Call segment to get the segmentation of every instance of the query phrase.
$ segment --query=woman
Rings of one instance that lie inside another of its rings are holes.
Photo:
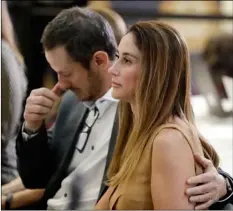
[[[129,31],[122,39],[119,46],[118,60],[109,70],[112,76],[113,97],[121,100],[120,106],[120,128],[116,147],[112,162],[109,169],[109,189],[98,203],[95,209],[118,209],[122,210],[131,209],[194,209],[195,204],[189,202],[188,197],[184,192],[188,187],[186,180],[190,177],[201,173],[202,169],[195,163],[193,155],[195,153],[204,154],[206,158],[210,159],[217,168],[219,161],[218,156],[213,148],[198,134],[193,119],[190,98],[190,82],[189,53],[186,45],[180,34],[173,28],[165,24],[154,21],[147,21],[145,22],[139,22],[130,27]]]

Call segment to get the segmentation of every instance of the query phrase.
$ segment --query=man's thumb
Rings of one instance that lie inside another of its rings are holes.
[[[54,89],[50,90],[58,96],[61,97],[62,95],[65,91],[65,90],[60,87],[59,83],[58,83],[52,88]]]

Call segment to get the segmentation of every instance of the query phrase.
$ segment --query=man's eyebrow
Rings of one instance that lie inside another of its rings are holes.
[[[66,76],[70,75],[70,72],[62,71],[57,71],[57,73],[62,74],[60,75]]]

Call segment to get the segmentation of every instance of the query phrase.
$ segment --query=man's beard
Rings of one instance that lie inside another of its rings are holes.
[[[103,91],[103,83],[100,76],[96,73],[89,73],[88,82],[88,86],[85,90],[78,88],[71,88],[71,92],[72,91],[76,94],[77,98],[81,101],[94,101],[98,99],[101,95]]]

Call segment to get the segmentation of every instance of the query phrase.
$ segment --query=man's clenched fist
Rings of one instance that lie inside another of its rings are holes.
[[[60,88],[59,84],[56,84],[52,90],[51,90],[47,88],[41,88],[33,90],[30,95],[27,99],[24,113],[25,125],[26,129],[32,130],[35,131],[39,129],[42,124],[43,121],[51,110],[60,97],[64,92],[65,91]]]

